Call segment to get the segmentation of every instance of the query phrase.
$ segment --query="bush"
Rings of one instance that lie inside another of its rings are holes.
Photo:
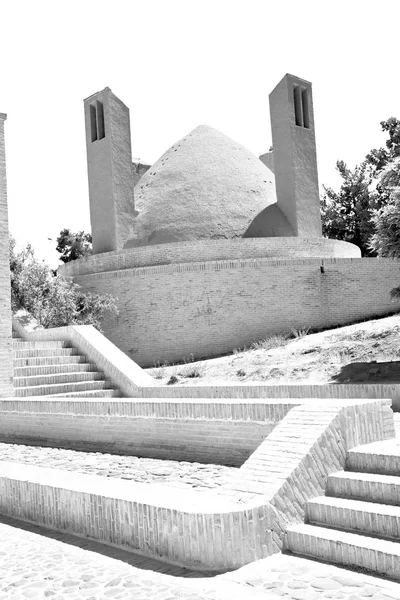
[[[106,318],[116,318],[118,311],[114,298],[110,295],[100,295],[82,291],[80,287],[71,280],[57,277],[46,263],[37,259],[31,246],[27,245],[21,252],[15,252],[15,241],[10,239],[11,302],[13,314],[22,308],[29,312],[43,328],[51,328],[69,325],[76,325],[91,324],[101,331],[101,322]]]
[[[287,336],[283,335],[274,335],[265,339],[252,342],[250,349],[253,350],[268,350],[276,348],[282,347],[288,344],[289,340]]]
[[[179,370],[178,375],[185,378],[193,378],[202,377],[206,369],[206,364],[201,362],[194,363],[194,356],[195,355],[191,354],[189,360],[184,359],[184,364]]]

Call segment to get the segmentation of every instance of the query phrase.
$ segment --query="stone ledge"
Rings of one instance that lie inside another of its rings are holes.
[[[192,399],[164,400],[163,399],[145,400],[116,399],[111,402],[101,399],[61,399],[42,397],[30,397],[26,399],[0,399],[0,440],[7,442],[17,441],[24,444],[55,445],[83,450],[123,453],[154,458],[211,462],[233,466],[240,466],[297,402],[295,401],[270,403],[264,400],[253,401],[204,399],[197,401]]]
[[[290,401],[299,404],[313,402],[317,399],[323,399],[340,402],[357,398],[372,399],[379,398],[391,398],[393,411],[400,412],[400,384],[389,383],[357,384],[344,384],[334,385],[330,384],[272,385],[261,385],[257,383],[247,384],[194,386],[147,386],[139,388],[139,397],[144,398],[172,398],[176,400],[181,397],[186,398],[227,398],[262,399],[272,403]]]
[[[263,536],[260,527],[267,517],[265,507],[248,505],[244,506],[212,493],[181,491],[156,484],[149,485],[112,480],[108,481],[101,477],[67,473],[55,470],[3,462],[0,466],[0,509],[3,514],[121,547],[174,564],[203,570],[224,571],[254,560],[258,554],[265,554],[268,540],[268,531]]]
[[[160,244],[97,254],[61,265],[58,270],[61,276],[79,276],[94,273],[124,269],[162,265],[175,265],[183,263],[193,263],[215,261],[227,261],[259,258],[276,260],[303,259],[314,258],[320,264],[321,260],[334,257],[345,257],[360,258],[359,248],[344,241],[320,238],[273,237],[275,238],[248,238],[215,240],[211,239]]]

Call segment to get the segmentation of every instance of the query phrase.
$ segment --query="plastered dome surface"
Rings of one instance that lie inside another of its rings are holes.
[[[229,239],[242,237],[278,235],[291,235],[290,226],[276,204],[274,175],[260,160],[244,147],[213,128],[204,125],[198,127],[174,145],[148,170],[135,187],[135,204],[136,218],[126,248],[155,244],[160,244],[203,239]],[[277,231],[269,221],[274,221]]]

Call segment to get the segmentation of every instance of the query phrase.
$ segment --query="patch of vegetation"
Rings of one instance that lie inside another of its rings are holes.
[[[172,385],[176,384],[179,380],[177,379],[179,378],[174,375],[173,374],[167,382],[167,385]]]
[[[83,291],[81,287],[68,278],[58,277],[44,261],[40,261],[35,255],[33,248],[29,244],[22,250],[17,252],[15,248],[15,241],[11,236],[10,243],[11,299],[11,303],[13,314],[22,309],[26,310],[43,328],[53,328],[71,325],[92,325],[102,332],[101,326],[105,319],[115,319],[118,314],[117,306],[114,298],[109,294],[101,295]]]
[[[244,347],[234,348],[232,352],[236,356],[240,354],[242,354],[248,351],[249,350],[246,346],[242,346]]]
[[[184,365],[178,370],[178,375],[184,378],[195,378],[202,377],[206,369],[206,362],[194,362],[194,356],[195,355],[191,354],[188,360],[184,358]]]
[[[306,336],[310,333],[310,327],[306,327],[308,328],[301,328],[299,329],[291,328],[291,333],[290,337],[293,339],[300,339]]]
[[[275,335],[262,340],[256,341],[251,344],[250,349],[253,350],[268,350],[276,348],[282,347],[288,344],[290,340],[287,336],[283,335]]]
[[[168,369],[170,363],[166,362],[162,364],[158,360],[156,363],[155,361],[153,368],[149,369],[149,373],[153,378],[158,379],[162,379],[166,377],[167,375],[167,367]]]

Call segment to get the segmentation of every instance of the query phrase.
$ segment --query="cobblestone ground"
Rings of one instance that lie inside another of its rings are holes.
[[[341,568],[294,556],[277,554],[267,559],[261,560],[241,568],[234,572],[212,578],[214,587],[222,589],[228,581],[240,583],[244,590],[246,586],[258,591],[266,593],[271,600],[280,598],[287,600],[323,600],[327,599],[346,600],[400,600],[400,584]]]
[[[185,586],[185,580],[133,567],[118,560],[104,556],[64,543],[60,540],[50,539],[26,530],[18,529],[4,523],[0,523],[0,599],[8,599],[12,600],[32,598],[50,598],[54,600],[74,599],[99,600],[105,599],[170,600],[177,598],[186,598],[190,600],[202,600],[209,597]]]
[[[141,569],[126,563],[126,555],[131,554],[118,549],[105,547],[110,556],[98,554],[100,544],[75,538],[75,545],[71,545],[71,536],[67,534],[54,533],[47,537],[36,533],[44,530],[34,525],[24,524],[22,528],[17,528],[15,520],[1,517],[0,528],[0,599],[20,600],[49,598],[53,600],[105,600],[113,598],[117,600],[275,600],[279,598],[289,600],[323,600],[327,599],[348,600],[400,600],[400,584],[395,583],[297,557],[278,555],[256,562],[230,573],[208,578],[189,579],[179,576],[183,569],[162,565],[173,575],[144,569],[156,568],[155,561],[132,555],[131,563],[141,563]],[[78,547],[79,542],[86,548]]]
[[[78,451],[34,446],[0,443],[0,461],[9,461],[49,468],[78,472],[86,474],[123,479],[143,483],[164,483],[169,486],[187,488],[194,488],[198,491],[205,491],[222,486],[239,469],[219,465],[205,464],[156,459]]]

